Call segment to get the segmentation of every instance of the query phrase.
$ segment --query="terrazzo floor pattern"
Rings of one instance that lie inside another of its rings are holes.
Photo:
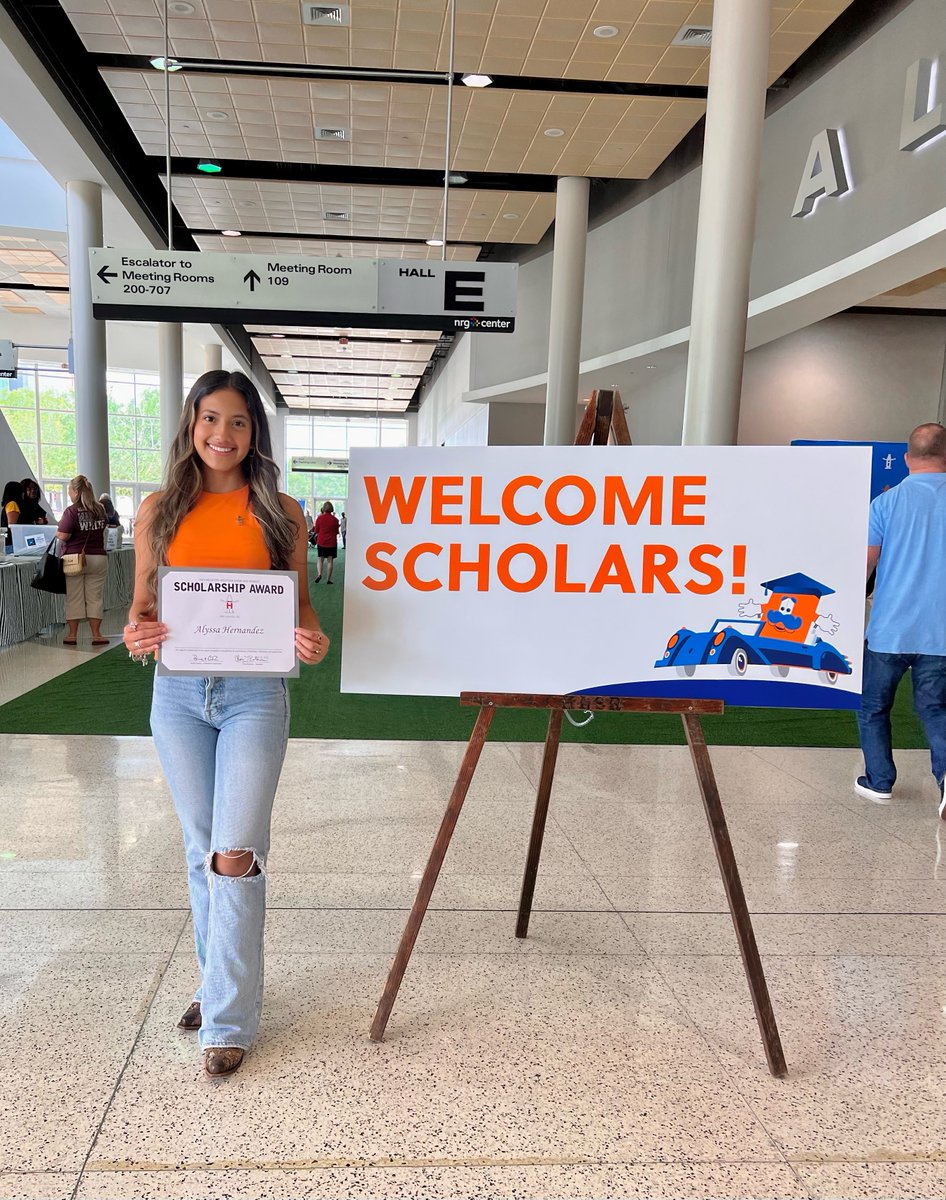
[[[946,894],[935,795],[924,752],[903,752],[896,801],[878,809],[850,791],[858,756],[849,751],[719,748],[712,752],[791,1072],[784,1082],[769,1077],[685,749],[572,745],[562,748],[529,940],[517,943],[512,929],[542,747],[488,744],[383,1044],[371,1043],[366,1032],[464,748],[454,743],[292,741],[277,798],[270,869],[266,1002],[260,1043],[235,1078],[215,1085],[202,1079],[194,1038],[174,1028],[196,982],[178,828],[149,740],[0,736],[5,788],[0,849],[0,1000],[7,1055],[0,1081],[0,1197],[744,1197],[941,1196],[946,1194],[946,952]]]

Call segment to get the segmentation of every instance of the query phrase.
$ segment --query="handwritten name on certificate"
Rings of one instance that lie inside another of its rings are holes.
[[[245,675],[295,677],[300,673],[294,638],[298,619],[297,573],[293,571],[219,570],[161,567],[158,579],[159,618],[168,628],[168,638],[161,646],[158,664],[158,673],[203,676],[236,676]]]

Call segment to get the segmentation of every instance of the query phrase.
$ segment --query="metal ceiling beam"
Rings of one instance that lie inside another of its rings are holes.
[[[349,233],[310,233],[290,231],[255,230],[241,229],[241,236],[248,237],[283,239],[297,239],[303,241],[356,242],[384,244],[427,245],[426,240],[407,237],[388,237],[369,235],[356,235]],[[199,228],[191,226],[187,230],[194,238],[203,237],[222,237],[221,230],[217,228]],[[449,246],[469,246],[482,247],[482,241],[474,241],[470,242],[450,239]]]
[[[443,169],[364,166],[236,159],[223,158],[209,153],[196,157],[172,157],[172,171],[174,178],[197,178],[203,180],[243,180],[378,187],[393,186],[443,190]],[[458,170],[452,174],[465,176],[466,183],[451,183],[452,188],[465,191],[488,190],[550,193],[556,191],[555,175]],[[210,175],[199,170],[198,164],[209,159],[220,166],[222,171]],[[156,171],[164,173],[164,156],[150,156],[148,160]]]
[[[450,78],[447,72],[404,71],[390,68],[327,67],[238,60],[197,60],[179,56],[174,59],[184,73],[209,74],[361,83],[368,82],[445,88]],[[706,100],[707,86],[603,80],[586,80],[567,77],[548,77],[492,74],[491,91],[522,91],[678,99]],[[153,71],[150,58],[147,54],[90,54],[91,61],[100,69],[131,69]],[[462,86],[463,73],[457,72],[453,78],[454,86]]]

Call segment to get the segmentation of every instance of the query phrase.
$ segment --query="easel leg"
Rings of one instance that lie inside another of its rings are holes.
[[[737,866],[700,718],[697,714],[682,714],[682,719],[700,789],[721,874],[765,1051],[770,1073],[780,1079],[788,1074],[777,1026]]]
[[[516,938],[527,938],[534,893],[559,745],[564,710],[552,708],[550,712],[547,734],[526,865],[522,886],[516,930]]]
[[[480,710],[463,759],[451,797],[437,834],[412,908],[370,1029],[370,1039],[382,1041],[386,1026],[424,918],[457,822],[491,724],[495,709],[483,706]]]

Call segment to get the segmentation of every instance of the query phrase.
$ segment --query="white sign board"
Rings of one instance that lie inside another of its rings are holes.
[[[517,264],[422,262],[399,259],[379,261],[379,281],[378,310],[383,313],[399,314],[424,313],[458,318],[457,327],[478,331],[503,331],[514,328],[516,309]]]
[[[822,708],[859,707],[871,453],[864,447],[649,447],[588,447],[352,449],[350,460],[342,692],[457,696],[463,690],[557,694],[581,693],[716,698],[735,704]]]
[[[302,472],[348,474],[348,458],[317,457],[307,456],[292,456],[290,465],[292,472]]]
[[[377,263],[371,259],[340,260],[304,257],[93,249],[90,253],[94,305],[129,305],[183,309],[218,309],[360,311],[371,312],[377,309]]]
[[[322,258],[304,256],[112,250],[97,248],[90,250],[94,315],[100,319],[161,318],[169,320],[271,321],[317,324],[320,317],[341,325],[361,317],[361,324],[439,328],[447,327],[476,332],[514,332],[518,265],[505,263],[449,263],[402,259],[395,260]]]

